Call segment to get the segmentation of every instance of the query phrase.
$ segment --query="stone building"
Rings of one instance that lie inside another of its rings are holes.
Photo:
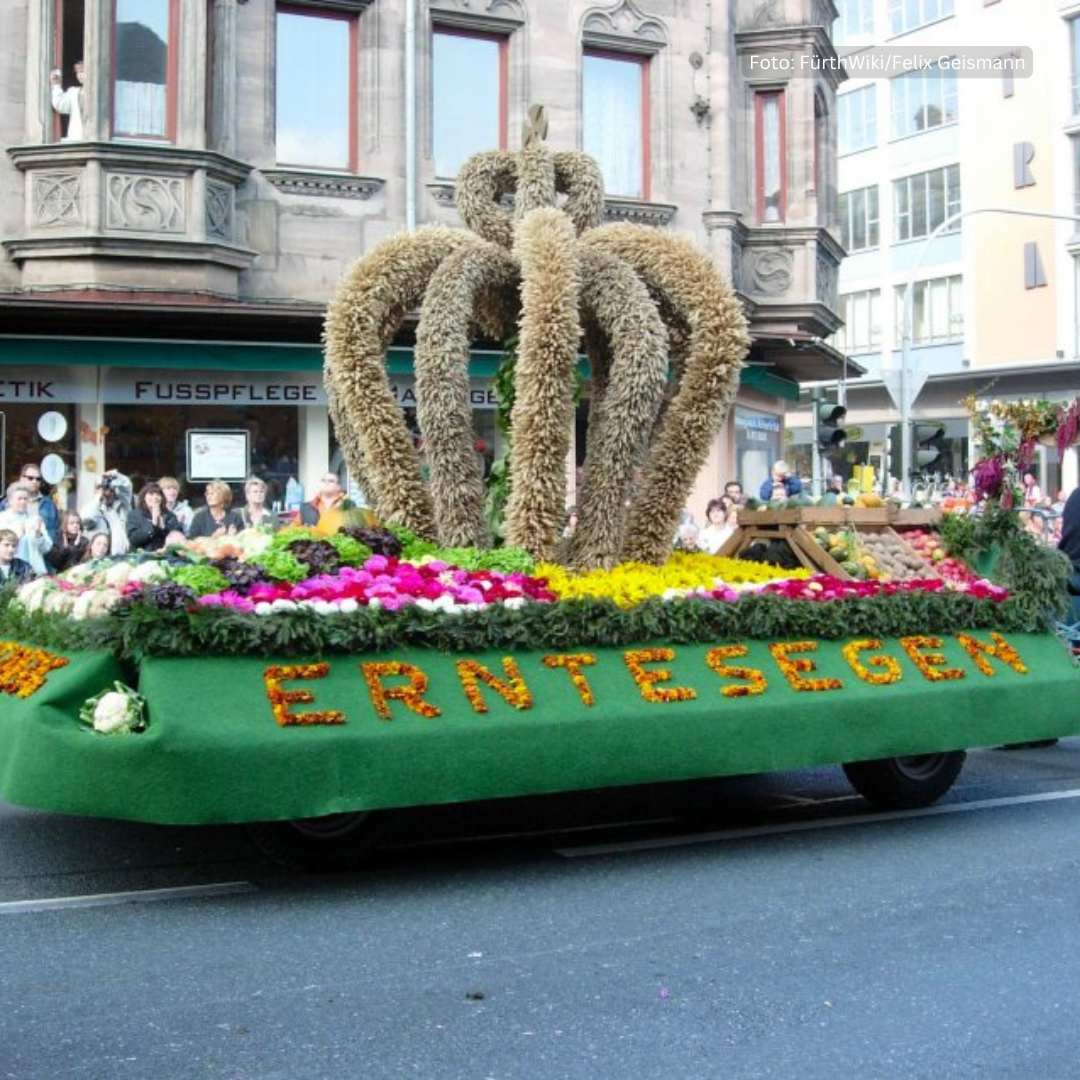
[[[840,355],[821,341],[837,329],[836,290],[842,250],[831,228],[836,189],[835,56],[828,32],[836,13],[830,0],[416,0],[415,5],[376,0],[11,0],[0,52],[0,204],[0,408],[6,478],[25,460],[44,460],[88,494],[101,470],[116,467],[140,480],[173,473],[188,481],[255,470],[271,478],[279,500],[290,475],[307,485],[340,462],[321,387],[321,323],[326,301],[348,264],[388,235],[429,222],[459,224],[453,201],[455,169],[473,150],[516,145],[529,103],[545,104],[554,148],[582,148],[599,158],[607,183],[606,217],[689,233],[735,281],[750,314],[755,342],[737,405],[701,477],[694,510],[733,476],[755,486],[781,451],[784,410],[802,381],[834,375]],[[489,382],[499,358],[499,343],[479,343],[472,362],[477,431],[489,454],[497,442]],[[411,339],[407,331],[389,352],[388,367],[403,403],[411,394]]]

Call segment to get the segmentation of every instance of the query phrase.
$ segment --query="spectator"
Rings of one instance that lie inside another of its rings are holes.
[[[567,511],[566,521],[562,533],[562,539],[570,539],[575,533],[577,529],[579,521],[579,514],[576,506],[571,506]]]
[[[266,499],[268,492],[266,483],[260,478],[256,476],[250,476],[244,485],[245,504],[239,512],[243,523],[243,528],[262,528],[274,531],[278,528],[279,523],[276,515],[266,507]]]
[[[699,533],[698,543],[699,549],[715,555],[733,534],[737,525],[738,506],[728,496],[724,495],[710,501],[706,509],[707,526]]]
[[[59,540],[45,556],[46,562],[53,573],[61,573],[83,560],[89,542],[82,529],[82,523],[78,514],[72,511],[65,511],[61,516],[61,522]]]
[[[724,495],[738,507],[742,506],[745,500],[742,483],[736,480],[726,482],[724,488]]]
[[[127,528],[127,519],[131,504],[131,482],[127,477],[115,470],[109,470],[104,473],[100,482],[96,485],[94,499],[82,509],[80,516],[85,529],[92,532],[104,532],[110,537],[110,555],[126,555],[130,549]]]
[[[169,535],[181,530],[176,514],[166,508],[164,491],[158,483],[149,482],[140,489],[134,506],[129,512],[127,518],[128,539],[132,550],[158,551],[163,548]]]
[[[7,529],[0,529],[0,588],[10,586],[14,587],[29,580],[34,576],[32,567],[28,562],[16,556],[16,550],[20,539],[13,530]]]
[[[86,550],[81,561],[85,563],[92,562],[110,557],[111,545],[111,538],[109,532],[99,531],[91,534],[88,539]]]
[[[323,515],[331,511],[353,508],[351,502],[347,499],[336,474],[328,472],[321,477],[318,492],[310,502],[302,503],[299,511],[300,521],[302,525],[313,526],[318,524]]]
[[[762,501],[769,501],[776,498],[789,498],[802,493],[802,484],[798,477],[791,475],[788,464],[783,460],[778,460],[773,464],[770,477],[762,482],[759,494]],[[782,493],[777,495],[777,488],[782,488]]]
[[[688,514],[678,527],[675,542],[676,550],[691,552],[700,552],[699,541],[699,528]]]
[[[54,544],[58,541],[59,527],[59,514],[55,503],[45,492],[43,477],[38,466],[29,463],[22,467],[18,481],[30,491],[30,510],[42,518],[51,540]],[[7,498],[0,500],[0,510],[7,509]]]
[[[186,533],[190,527],[194,512],[188,502],[180,499],[180,483],[175,477],[164,476],[159,479],[158,483],[165,497],[165,509],[172,513],[176,518],[182,531]]]
[[[1062,532],[1058,547],[1070,560],[1072,565],[1072,572],[1069,584],[1069,590],[1072,600],[1071,623],[1080,623],[1080,486],[1069,495],[1065,505],[1062,521]]]
[[[1023,502],[1024,506],[1029,508],[1037,506],[1042,496],[1041,491],[1037,484],[1035,475],[1030,472],[1025,472],[1023,476]]]
[[[47,572],[43,556],[52,548],[52,542],[41,516],[30,510],[33,495],[29,487],[17,482],[9,486],[7,493],[7,508],[0,513],[0,528],[14,532],[17,542],[15,556],[30,565],[34,574],[43,574]]]
[[[224,481],[215,480],[206,485],[205,492],[206,506],[195,512],[187,536],[192,539],[204,537],[216,537],[240,531],[244,527],[242,518],[238,512],[230,509],[233,498],[231,488]]]

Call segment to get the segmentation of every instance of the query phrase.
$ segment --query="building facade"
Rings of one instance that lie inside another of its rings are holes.
[[[530,103],[545,105],[554,148],[583,148],[598,158],[606,178],[606,218],[689,233],[740,289],[755,342],[737,405],[702,474],[694,510],[736,475],[755,484],[781,452],[784,415],[801,382],[833,375],[839,356],[824,340],[837,329],[836,292],[842,250],[834,230],[838,82],[828,30],[837,12],[828,0],[732,0],[692,6],[672,0],[546,3],[504,0],[288,0],[13,0],[0,51],[0,220],[0,414],[6,479],[26,460],[43,460],[85,498],[104,468],[117,468],[139,481],[169,473],[193,484],[212,475],[264,474],[280,500],[291,477],[307,487],[340,461],[321,386],[321,324],[326,303],[349,264],[384,238],[424,223],[460,224],[453,202],[456,169],[474,150],[515,146]],[[502,343],[479,341],[471,367],[478,439],[495,451],[493,376]],[[404,405],[412,393],[410,330],[407,326],[390,351],[387,368]]]
[[[849,254],[840,271],[839,309],[846,323],[833,342],[868,371],[848,389],[848,422],[857,435],[830,463],[845,475],[853,463],[890,464],[891,475],[899,476],[899,410],[887,386],[888,370],[900,366],[904,289],[911,283],[911,350],[920,389],[911,414],[916,421],[945,428],[944,452],[933,469],[963,477],[972,463],[965,397],[1070,399],[1080,386],[1077,310],[1080,222],[1034,215],[1076,215],[1080,209],[1080,4],[1034,4],[1001,0],[840,0],[834,35],[839,52],[871,46],[913,46],[946,58],[980,49],[985,55],[1011,58],[1028,49],[1028,70],[967,74],[942,66],[926,73],[850,79],[839,96],[838,214],[841,238]],[[1040,448],[1039,471],[1044,492],[1077,485],[1075,450],[1060,462],[1055,449]],[[806,409],[790,417],[796,444],[809,450],[811,418]]]

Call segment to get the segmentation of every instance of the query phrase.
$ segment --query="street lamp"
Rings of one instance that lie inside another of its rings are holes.
[[[911,494],[910,480],[913,458],[912,432],[910,423],[912,406],[922,387],[926,376],[920,376],[912,351],[913,319],[912,298],[916,275],[921,268],[932,244],[940,235],[965,218],[983,214],[998,214],[1073,222],[1080,225],[1080,216],[1043,211],[1036,211],[1007,208],[984,207],[959,212],[946,218],[928,235],[910,272],[904,287],[902,310],[901,366],[898,372],[891,368],[882,372],[886,385],[899,408],[901,423],[901,481],[903,493],[907,496]],[[896,377],[891,382],[889,375]]]

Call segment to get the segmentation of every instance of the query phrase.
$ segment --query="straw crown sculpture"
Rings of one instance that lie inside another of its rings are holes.
[[[476,337],[518,337],[511,430],[510,492],[506,510],[506,540],[541,558],[557,558],[577,567],[608,566],[627,559],[658,563],[669,555],[681,510],[735,394],[749,339],[741,304],[706,256],[683,238],[645,226],[600,223],[604,206],[602,177],[595,161],[584,153],[547,148],[544,110],[532,107],[520,150],[476,153],[457,177],[456,201],[467,229],[427,226],[382,242],[350,268],[328,310],[325,332],[326,382],[331,414],[347,461],[380,516],[445,545],[491,546],[481,462],[476,454],[469,397],[469,346]],[[418,419],[427,459],[428,479],[385,370],[384,353],[409,311],[420,310],[414,358]],[[575,366],[582,346],[591,364],[591,387],[584,476],[577,500],[579,524],[572,538],[560,545],[567,490],[567,462],[574,419]],[[512,194],[512,209],[500,200]]]

